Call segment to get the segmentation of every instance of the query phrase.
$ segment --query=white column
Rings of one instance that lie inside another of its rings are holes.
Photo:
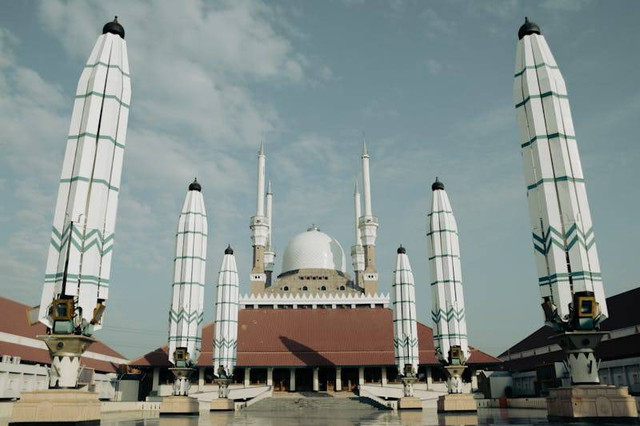
[[[382,386],[386,386],[388,384],[387,377],[387,372],[386,367],[381,367],[381,384]]]
[[[250,376],[251,368],[245,368],[244,377],[244,387],[249,387],[251,382],[250,381]]]
[[[335,391],[342,391],[341,371],[341,367],[336,367],[336,378]]]
[[[273,386],[273,373],[274,369],[273,367],[269,367],[267,370],[267,385],[269,386]]]
[[[358,384],[360,385],[364,385],[364,367],[359,367],[358,374]]]
[[[313,391],[317,392],[318,390],[319,392],[319,369],[318,367],[314,367],[313,370]]]
[[[432,376],[432,367],[426,367],[426,382],[427,390],[433,389],[432,388],[432,383],[433,385]]]
[[[269,225],[269,232],[267,244],[267,247],[271,247],[272,239],[271,231],[272,217],[273,212],[272,209],[273,202],[272,198],[273,196],[271,186],[271,181],[268,182],[268,187],[266,195],[266,213],[267,221]]]
[[[471,384],[472,392],[478,389],[478,384],[477,371],[473,371],[471,378]]]
[[[362,164],[364,200],[364,216],[372,216],[371,197],[370,185],[369,164],[369,157],[365,143],[363,146],[362,160]]]
[[[205,384],[205,368],[203,367],[199,367],[198,370],[198,386],[200,391],[201,391]]]
[[[160,369],[156,367],[156,368],[153,369],[152,390],[153,391],[155,391],[157,393],[159,390],[159,381]]]
[[[265,214],[264,206],[265,198],[265,180],[266,158],[264,150],[264,144],[261,143],[258,158],[257,200],[257,209],[256,216],[264,216]]]
[[[355,246],[361,245],[361,234],[359,226],[359,221],[361,214],[361,200],[360,193],[358,189],[358,185],[356,180],[354,195],[354,199],[355,221]]]
[[[296,390],[296,382],[295,375],[296,369],[294,368],[290,368],[290,391],[293,392]]]

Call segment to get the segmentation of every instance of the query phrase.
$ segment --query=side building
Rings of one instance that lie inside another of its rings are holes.
[[[49,367],[51,363],[51,357],[45,343],[36,336],[47,334],[45,325],[39,322],[33,325],[28,324],[27,313],[32,307],[0,296],[0,311],[4,314],[0,324],[0,399],[17,399],[22,392],[47,389],[49,385]],[[97,392],[101,400],[111,400],[118,399],[117,390],[117,371],[119,366],[128,362],[125,357],[101,342],[96,342],[90,346],[80,359],[80,366],[79,385]]]
[[[640,395],[640,312],[637,308],[640,304],[640,287],[606,298],[609,309],[609,318],[602,323],[601,330],[608,332],[595,352],[597,359],[600,359],[599,373],[600,383],[619,386],[628,386],[631,394]],[[569,385],[570,376],[563,363],[563,353],[559,345],[548,340],[555,332],[549,327],[543,326],[502,353],[499,357],[504,363],[504,369],[511,371],[513,395],[520,396],[547,395],[549,388]]]

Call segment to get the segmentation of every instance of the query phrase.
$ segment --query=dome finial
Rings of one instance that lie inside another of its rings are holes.
[[[224,250],[225,255],[233,255],[234,253],[233,249],[231,247],[229,243],[228,246],[225,250],[225,252]]]
[[[536,34],[541,35],[541,31],[538,25],[528,20],[528,17],[525,17],[525,21],[523,25],[519,28],[518,34],[518,38],[521,39],[525,36],[527,35]]]
[[[444,184],[440,181],[439,180],[437,176],[436,179],[432,186],[431,185],[432,191],[439,190],[444,190]]]
[[[189,191],[196,191],[201,192],[201,188],[202,190],[200,183],[198,183],[197,178],[194,178],[194,181],[188,186]]]
[[[113,21],[106,23],[103,27],[102,34],[111,33],[120,36],[123,40],[125,37],[125,31],[123,27],[118,21],[118,17],[116,16],[115,16]]]
[[[314,224],[312,224],[311,227],[308,228],[307,231],[320,231],[320,229]]]
[[[398,249],[397,248],[397,253],[400,254],[406,254],[406,250],[402,245],[401,243]]]

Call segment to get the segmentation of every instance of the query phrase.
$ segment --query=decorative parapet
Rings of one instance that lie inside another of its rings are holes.
[[[279,294],[255,294],[241,296],[239,302],[241,309],[257,309],[262,308],[279,309],[323,309],[354,308],[365,305],[372,308],[388,308],[390,303],[389,294],[380,294],[368,295],[351,293],[337,294],[328,293],[302,294],[287,295]]]

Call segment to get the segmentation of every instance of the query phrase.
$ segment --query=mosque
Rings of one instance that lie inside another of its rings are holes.
[[[362,195],[357,184],[354,193],[354,225],[355,243],[350,249],[352,273],[348,270],[344,249],[338,241],[314,225],[290,239],[283,253],[281,271],[276,275],[274,268],[276,253],[272,243],[272,217],[273,195],[270,182],[265,186],[266,158],[264,147],[260,147],[258,161],[256,213],[250,220],[253,257],[250,276],[251,292],[239,298],[237,360],[233,378],[236,386],[271,386],[274,391],[327,391],[331,392],[354,391],[360,386],[371,384],[381,386],[400,384],[394,353],[394,325],[392,305],[389,295],[379,293],[375,244],[379,220],[373,215],[368,151],[364,144],[362,155]],[[168,346],[153,350],[128,364],[140,381],[139,398],[170,395],[173,378],[169,370]],[[432,329],[418,322],[419,360],[417,389],[445,392],[446,376],[435,353]],[[192,374],[190,395],[215,389],[213,361],[214,323],[203,326],[201,351],[196,364],[197,374]],[[501,360],[473,348],[464,378],[466,390],[477,389],[476,371],[500,368]],[[226,253],[234,252],[229,246]]]

